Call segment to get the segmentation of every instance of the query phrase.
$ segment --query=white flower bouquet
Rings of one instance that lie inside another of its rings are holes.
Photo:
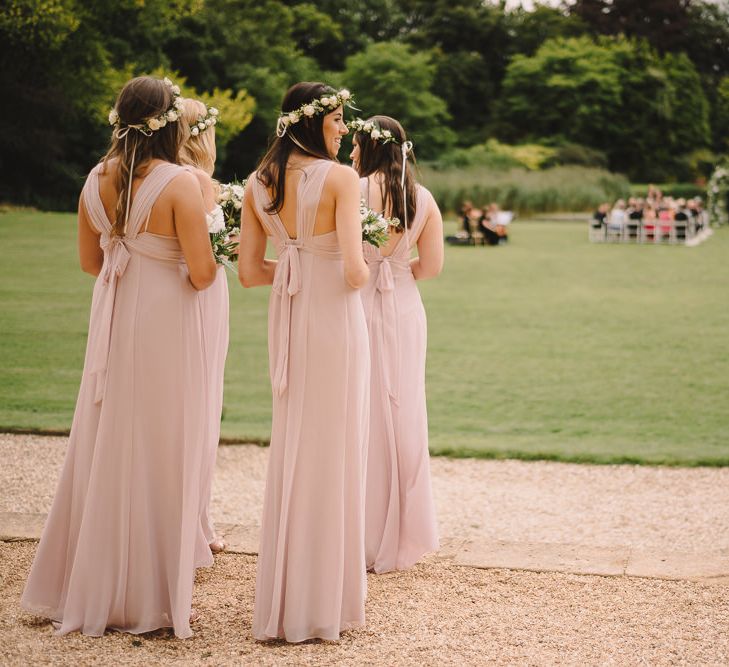
[[[208,229],[216,262],[225,266],[235,272],[232,262],[237,259],[238,241],[240,230],[240,213],[242,208],[245,189],[245,181],[235,180],[229,183],[221,183],[217,199],[218,206],[214,209],[213,213],[208,215]]]
[[[386,243],[389,237],[390,228],[397,228],[402,223],[396,218],[387,218],[383,215],[378,213],[367,207],[365,201],[361,200],[360,207],[360,211],[362,230],[362,240],[376,247],[380,247]]]

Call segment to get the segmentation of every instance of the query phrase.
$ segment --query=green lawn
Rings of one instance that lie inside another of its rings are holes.
[[[584,224],[519,221],[513,225],[511,245],[497,248],[448,248],[443,277],[421,284],[429,320],[428,393],[432,452],[446,454],[593,461],[729,465],[729,230],[722,230],[698,248],[589,245]],[[0,429],[69,429],[82,367],[92,280],[77,268],[73,215],[21,212],[0,214]],[[231,345],[228,358],[223,437],[265,440],[269,434],[270,394],[265,343],[268,289],[242,290],[231,276]]]

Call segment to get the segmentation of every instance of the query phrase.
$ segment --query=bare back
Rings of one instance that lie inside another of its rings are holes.
[[[317,160],[291,160],[286,171],[285,189],[283,206],[279,213],[279,217],[289,237],[294,239],[297,235],[296,224],[298,209],[301,203],[298,196],[301,178],[306,178],[304,168],[314,164]],[[315,216],[313,231],[313,237],[336,231],[336,214],[335,189],[332,184],[332,180],[327,173],[323,186]]]
[[[176,237],[175,223],[173,209],[173,196],[165,189],[159,196],[150,210],[149,216],[142,230],[163,236]],[[110,222],[116,219],[116,205],[119,195],[116,186],[117,165],[115,160],[110,160],[106,167],[99,172],[99,190],[104,209]],[[132,185],[132,201],[134,201],[137,192],[147,176],[155,167],[165,162],[157,159],[151,161],[140,170]]]

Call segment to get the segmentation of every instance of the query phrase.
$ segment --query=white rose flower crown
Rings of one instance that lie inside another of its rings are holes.
[[[170,107],[163,113],[155,117],[148,118],[142,124],[129,124],[122,122],[115,107],[110,112],[108,118],[109,124],[115,127],[114,133],[120,139],[126,136],[130,129],[134,129],[148,137],[158,130],[165,126],[169,122],[176,122],[181,116],[184,110],[183,100],[180,95],[180,88],[172,82],[169,78],[165,77],[164,82],[169,88],[173,98]]]
[[[217,108],[213,107],[207,107],[206,115],[198,117],[197,122],[189,127],[192,135],[193,136],[197,136],[208,128],[216,125],[219,117],[219,112]]]
[[[354,101],[350,91],[346,89],[341,89],[336,93],[329,95],[324,95],[319,98],[306,103],[295,110],[281,113],[278,119],[277,124],[276,133],[278,137],[284,137],[289,126],[297,123],[303,118],[309,118],[322,113],[329,113],[341,106],[346,106],[355,109],[353,105]]]
[[[355,133],[358,132],[368,133],[373,140],[384,145],[388,143],[393,143],[398,144],[400,143],[392,134],[391,130],[383,130],[377,122],[373,121],[366,121],[358,117],[351,121],[347,122],[347,127]]]

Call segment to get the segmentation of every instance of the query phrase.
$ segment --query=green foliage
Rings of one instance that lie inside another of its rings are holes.
[[[729,153],[729,76],[726,76],[721,79],[716,91],[716,102],[714,110],[713,126],[714,140],[718,150]]]
[[[456,167],[473,166],[488,167],[493,169],[519,167],[524,167],[530,170],[537,170],[556,158],[557,150],[540,144],[528,144],[512,145],[504,144],[495,139],[490,139],[483,144],[480,144],[467,149],[456,149],[442,156],[437,162],[438,167]]]
[[[594,147],[607,153],[612,168],[639,178],[656,178],[676,172],[683,155],[707,145],[709,140],[708,105],[695,68],[684,54],[660,57],[645,44],[624,39],[606,39],[596,42],[587,37],[549,40],[532,57],[516,56],[510,64],[505,77],[499,107],[501,135],[517,140],[558,135],[569,141]]]
[[[628,196],[629,184],[624,177],[603,170],[566,166],[537,171],[513,168],[507,171],[476,167],[441,170],[425,167],[421,169],[423,182],[431,191],[442,210],[454,212],[459,210],[463,201],[469,200],[480,206],[496,201],[501,208],[517,211],[521,213],[564,211],[587,211],[604,201],[611,201]]]
[[[446,124],[449,118],[444,101],[429,91],[433,85],[434,67],[427,54],[413,52],[404,44],[393,42],[372,44],[362,52],[347,58],[342,79],[355,94],[356,102],[364,117],[379,114],[384,114],[394,117],[402,123],[415,145],[418,155],[425,158],[433,157],[453,143],[455,134]]]

